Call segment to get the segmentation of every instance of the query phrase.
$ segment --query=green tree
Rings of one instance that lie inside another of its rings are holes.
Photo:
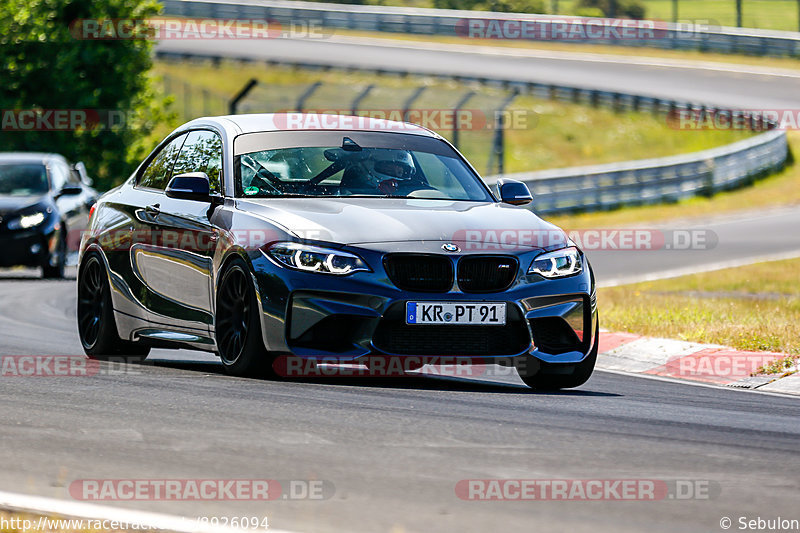
[[[144,39],[86,39],[74,28],[77,21],[92,19],[118,20],[125,19],[143,20],[158,13],[159,5],[153,0],[0,0],[0,109],[6,114],[26,110],[98,110],[101,116],[109,112],[114,114],[116,127],[93,127],[71,131],[15,131],[12,127],[0,128],[0,151],[46,151],[60,153],[71,159],[84,161],[98,188],[105,189],[124,180],[149,146],[148,135],[158,123],[166,119],[163,103],[157,101],[150,77],[152,41]]]

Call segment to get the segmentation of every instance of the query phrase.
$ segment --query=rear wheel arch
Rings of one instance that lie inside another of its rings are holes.
[[[119,338],[111,294],[107,263],[104,256],[95,250],[85,252],[79,267],[77,283],[78,287],[78,326],[81,343],[86,354],[91,358],[104,360],[119,359],[126,362],[137,362],[143,360],[150,351],[149,346],[140,342],[135,343]],[[101,269],[96,275],[96,282],[92,284],[97,290],[87,290],[85,278],[89,267]],[[95,321],[96,327],[90,336],[85,324],[88,317]]]

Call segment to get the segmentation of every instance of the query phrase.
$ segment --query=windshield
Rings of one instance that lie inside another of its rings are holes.
[[[0,163],[0,195],[23,196],[27,196],[43,194],[48,191],[48,183],[45,165],[39,164],[4,164]]]
[[[302,196],[319,197],[382,197],[482,201],[493,201],[479,177],[454,153],[450,155],[417,150],[361,147],[355,144],[344,143],[341,147],[327,146],[279,148],[241,154],[236,158],[237,174],[237,196],[255,197]]]

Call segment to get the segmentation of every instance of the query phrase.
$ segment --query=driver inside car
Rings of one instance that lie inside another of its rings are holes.
[[[339,189],[350,194],[360,194],[394,196],[403,185],[409,185],[416,174],[416,170],[412,156],[407,150],[374,149],[371,156],[360,160],[349,166],[344,172]]]

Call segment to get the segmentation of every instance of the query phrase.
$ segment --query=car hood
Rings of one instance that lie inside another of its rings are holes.
[[[44,201],[47,195],[33,196],[20,196],[0,195],[0,215],[13,214],[40,203]]]
[[[542,220],[529,210],[500,203],[414,199],[358,198],[276,198],[237,200],[237,208],[279,225],[301,238],[352,245],[364,245],[395,242],[428,241],[489,244],[485,249],[522,248],[558,248],[564,246],[567,237],[559,228]]]

